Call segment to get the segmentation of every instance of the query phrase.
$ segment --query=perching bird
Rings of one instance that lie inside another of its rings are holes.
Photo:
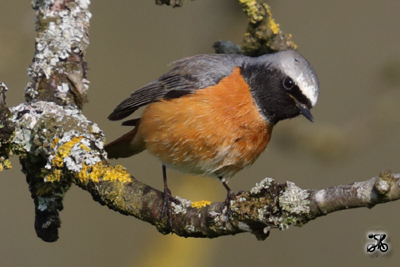
[[[112,120],[122,120],[142,106],[146,106],[141,118],[124,122],[123,125],[134,125],[134,129],[105,147],[109,158],[129,157],[146,150],[163,163],[164,191],[164,204],[171,197],[166,182],[165,166],[189,173],[218,177],[228,191],[228,200],[235,196],[226,184],[226,180],[230,178],[243,168],[251,165],[265,149],[270,140],[273,127],[281,120],[292,118],[302,114],[313,123],[310,110],[317,102],[319,94],[319,82],[314,69],[306,59],[295,51],[290,50],[252,58],[242,55],[227,54],[199,55],[182,59],[174,63],[174,68],[156,80],[135,91],[126,99],[120,103],[108,118]]]

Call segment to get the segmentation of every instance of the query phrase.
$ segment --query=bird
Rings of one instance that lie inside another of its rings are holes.
[[[118,105],[108,117],[112,121],[124,119],[141,107],[146,106],[141,117],[126,121],[121,124],[135,127],[129,132],[104,147],[109,158],[126,158],[146,150],[161,162],[164,182],[164,196],[163,215],[166,208],[170,219],[170,208],[171,193],[167,184],[166,167],[188,173],[219,178],[227,191],[226,204],[236,196],[227,184],[230,178],[244,168],[252,165],[268,145],[274,127],[279,121],[296,117],[301,114],[310,121],[315,122],[310,110],[317,103],[320,89],[317,75],[313,67],[304,57],[293,49],[254,57],[237,54],[204,54],[192,56],[173,62],[172,69],[155,80],[135,91]]]

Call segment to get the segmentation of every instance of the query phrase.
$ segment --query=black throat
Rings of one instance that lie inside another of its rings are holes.
[[[291,91],[291,97],[283,86],[283,81],[287,76],[278,69],[273,67],[272,65],[250,62],[252,63],[246,63],[242,66],[241,71],[244,78],[250,87],[251,92],[256,105],[257,105],[263,115],[269,123],[275,124],[281,120],[292,118],[300,114],[300,111],[297,106],[295,101],[292,97],[295,97],[299,102],[311,107],[310,101],[303,95],[298,87]]]

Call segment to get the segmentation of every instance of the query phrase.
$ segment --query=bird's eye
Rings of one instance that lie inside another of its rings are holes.
[[[286,90],[291,90],[294,86],[295,85],[293,81],[290,77],[288,77],[283,81],[283,85]]]

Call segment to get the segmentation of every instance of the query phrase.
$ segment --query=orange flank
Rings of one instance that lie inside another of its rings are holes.
[[[239,68],[235,68],[231,74],[223,79],[215,86],[197,90],[190,94],[175,99],[162,99],[147,106],[141,118],[138,133],[133,140],[138,146],[142,146],[138,140],[142,141],[149,152],[168,166],[185,172],[217,176],[229,178],[245,167],[251,165],[265,149],[270,139],[273,125],[269,125],[261,115],[253,99],[248,85],[243,78]]]

